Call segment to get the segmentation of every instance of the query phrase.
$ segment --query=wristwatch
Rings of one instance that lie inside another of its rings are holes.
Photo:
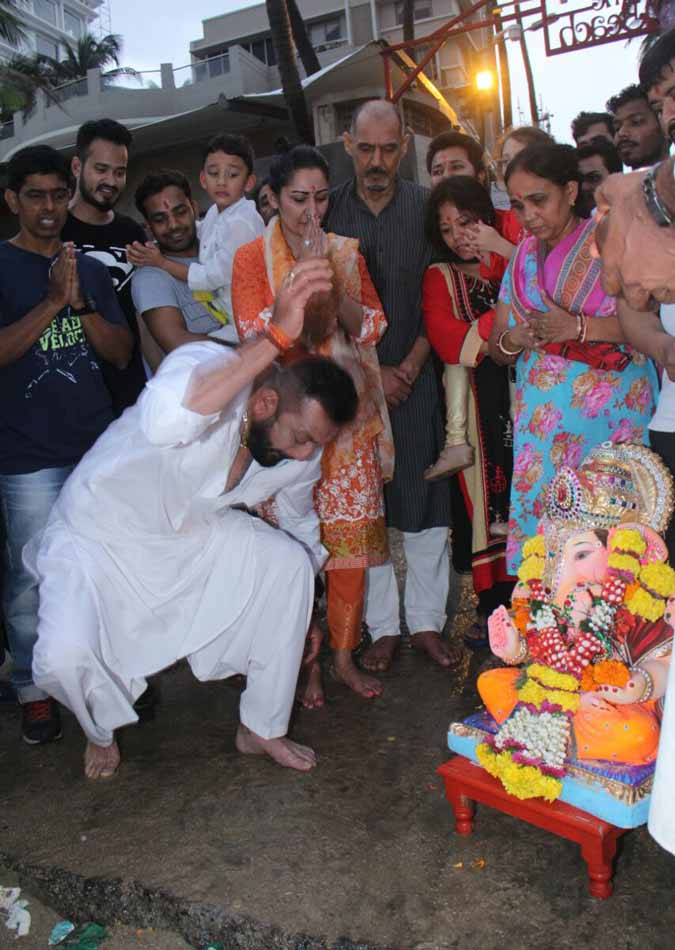
[[[658,194],[656,187],[655,177],[658,166],[654,166],[648,170],[643,179],[642,185],[646,206],[654,222],[660,227],[670,227],[673,223],[673,217],[665,206]]]

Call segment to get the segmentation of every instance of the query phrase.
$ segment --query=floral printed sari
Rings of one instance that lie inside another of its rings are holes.
[[[613,344],[587,344],[586,348],[565,344],[550,346],[541,352],[525,351],[518,359],[516,370],[516,396],[514,430],[514,461],[507,554],[509,573],[515,573],[521,561],[521,549],[525,540],[534,534],[544,509],[544,489],[560,466],[576,467],[592,447],[604,441],[647,443],[647,429],[654,410],[657,376],[652,362],[626,347]],[[521,242],[504,277],[499,297],[509,308],[509,326],[524,322],[528,310],[547,311],[541,292],[542,286],[553,300],[571,313],[583,313],[590,318],[615,314],[615,300],[604,292],[600,280],[600,262],[591,257],[590,250],[595,221],[583,221],[546,256],[539,240],[530,235]]]

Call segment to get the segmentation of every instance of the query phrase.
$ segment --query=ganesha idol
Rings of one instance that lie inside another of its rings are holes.
[[[672,477],[656,455],[641,445],[607,443],[593,449],[578,470],[560,469],[547,489],[545,514],[534,537],[526,542],[510,612],[501,606],[489,619],[490,648],[507,666],[483,673],[478,679],[478,691],[492,719],[474,753],[479,763],[518,798],[543,797],[551,802],[560,796],[567,771],[601,777],[651,776],[658,748],[661,712],[671,658],[675,612],[675,572],[666,564],[668,553],[662,537],[673,509]]]

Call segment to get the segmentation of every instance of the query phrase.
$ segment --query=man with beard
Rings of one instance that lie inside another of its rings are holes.
[[[637,169],[654,164],[668,155],[668,143],[650,106],[645,93],[639,85],[631,85],[607,101],[607,109],[612,115],[614,123],[614,142],[623,164],[633,169]]]
[[[33,666],[36,683],[74,712],[86,736],[85,773],[91,779],[111,777],[120,763],[114,731],[136,720],[132,701],[145,688],[145,677],[186,657],[196,677],[202,681],[247,675],[235,745],[243,754],[268,755],[282,766],[307,771],[316,764],[313,751],[286,738],[298,673],[312,613],[314,576],[325,560],[312,494],[321,470],[321,452],[357,414],[357,394],[350,375],[331,360],[313,356],[283,368],[274,362],[280,353],[290,350],[302,331],[305,305],[313,294],[331,292],[332,274],[329,262],[315,258],[298,263],[282,283],[266,333],[236,349],[205,340],[185,345],[168,355],[134,407],[128,410],[81,461],[58,499],[44,533],[27,547],[26,560],[40,580],[40,620]],[[275,529],[248,511],[273,497],[280,527]],[[321,644],[312,627],[311,661]]]
[[[649,170],[620,177],[614,176],[601,186],[596,196],[600,221],[598,237],[603,264],[603,280],[608,292],[619,296],[618,313],[622,328],[629,343],[652,358],[663,368],[662,385],[656,412],[650,426],[650,442],[675,477],[675,163],[671,157]],[[673,788],[675,784],[675,664],[671,664],[648,822],[649,831],[664,848],[675,854],[675,810],[673,806]],[[675,141],[675,29],[659,38],[643,57],[639,74],[640,82],[664,134],[671,142]],[[671,564],[675,564],[675,525],[672,520],[666,535]],[[661,305],[659,314],[653,309],[659,301]]]
[[[135,270],[132,281],[132,294],[135,307],[142,317],[151,335],[164,354],[185,343],[223,336],[223,325],[205,304],[196,299],[187,282],[179,279],[160,267],[145,266]],[[189,183],[180,171],[162,170],[146,176],[137,189],[134,199],[138,210],[145,219],[162,253],[170,259],[187,265],[198,261],[199,248],[196,229],[196,216]]]
[[[117,298],[134,337],[134,346],[131,361],[123,371],[103,361],[101,368],[112,398],[114,411],[117,416],[137,400],[146,380],[142,359],[139,330],[131,295],[131,276],[134,266],[127,261],[126,246],[136,240],[145,241],[143,228],[132,219],[113,210],[126,186],[128,155],[133,137],[127,128],[112,119],[105,118],[86,122],[77,132],[76,151],[70,166],[77,183],[61,239],[72,243],[84,254],[99,260],[107,267],[117,293]]]
[[[372,100],[360,105],[353,118],[350,132],[344,134],[344,147],[354,163],[355,177],[333,191],[325,223],[326,230],[357,239],[388,321],[388,330],[377,347],[385,396],[389,407],[396,454],[394,480],[384,485],[387,525],[401,529],[407,566],[405,608],[412,646],[427,653],[441,666],[450,666],[448,650],[440,635],[445,623],[449,578],[448,526],[450,514],[447,484],[424,481],[424,472],[436,460],[444,442],[444,423],[439,381],[423,327],[421,303],[422,278],[431,261],[431,249],[424,232],[425,189],[398,176],[399,168],[409,145],[396,106],[383,100]],[[399,597],[392,563],[368,570],[366,619],[374,644],[362,655],[362,666],[372,672],[388,670],[400,640]]]

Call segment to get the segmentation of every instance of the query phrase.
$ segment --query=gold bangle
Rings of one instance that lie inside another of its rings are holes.
[[[505,329],[500,335],[497,340],[497,348],[503,355],[509,358],[513,358],[518,356],[524,351],[524,346],[515,351],[508,350],[504,345],[504,339],[509,332],[509,329]]]
[[[275,324],[269,323],[266,328],[265,335],[281,353],[285,353],[292,349],[295,343],[282,328]]]

